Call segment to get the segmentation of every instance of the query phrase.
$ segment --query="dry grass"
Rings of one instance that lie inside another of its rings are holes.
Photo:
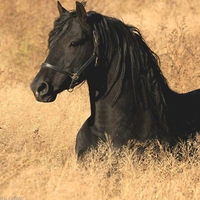
[[[64,92],[58,96],[57,100],[49,105],[36,102],[29,88],[30,83],[46,56],[47,36],[52,27],[53,20],[57,16],[56,1],[17,0],[5,1],[0,0],[0,20],[1,24],[0,33],[1,37],[0,44],[0,82],[1,86],[0,93],[0,180],[0,197],[20,197],[24,200],[34,199],[74,199],[108,200],[145,199],[199,199],[200,193],[200,185],[199,159],[200,155],[199,138],[194,142],[188,141],[188,145],[180,144],[181,151],[174,149],[172,153],[161,148],[160,152],[156,154],[153,143],[146,149],[143,156],[139,159],[136,152],[136,148],[131,151],[125,149],[121,153],[111,150],[108,144],[101,144],[97,151],[89,153],[83,163],[77,163],[74,152],[75,137],[78,130],[89,114],[88,98],[86,85],[78,89],[73,93]],[[200,72],[199,68],[200,62],[200,33],[199,29],[200,25],[200,2],[196,0],[184,1],[179,0],[175,1],[157,0],[153,3],[149,0],[142,1],[130,0],[103,1],[88,0],[87,8],[122,19],[127,23],[137,26],[141,31],[149,45],[160,57],[163,71],[173,89],[180,92],[184,92],[198,88],[200,84]],[[63,5],[70,9],[74,9],[74,1],[62,1]],[[189,155],[190,149],[195,147],[194,155]],[[175,159],[181,152],[182,159]]]

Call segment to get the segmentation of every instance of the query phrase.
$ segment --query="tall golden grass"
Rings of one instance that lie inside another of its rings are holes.
[[[6,1],[0,0],[0,86],[0,198],[27,199],[60,199],[122,200],[131,199],[200,199],[200,167],[199,160],[200,154],[199,137],[194,141],[182,143],[170,153],[160,146],[160,152],[156,152],[154,143],[148,146],[141,158],[137,157],[136,148],[132,150],[125,149],[121,152],[112,149],[109,144],[100,144],[98,149],[88,153],[83,163],[77,163],[74,148],[76,134],[84,120],[89,116],[88,93],[86,84],[71,93],[63,92],[52,104],[44,104],[36,102],[29,88],[30,83],[39,69],[47,54],[47,39],[54,20],[58,16],[56,1],[16,0]],[[100,12],[107,15],[116,17],[139,28],[150,47],[160,56],[163,73],[167,78],[171,88],[179,92],[184,92],[199,88],[200,82],[200,53],[199,49],[200,39],[200,2],[196,0],[185,1],[161,0],[150,1],[124,0],[108,1],[88,0],[86,9]],[[61,2],[67,9],[74,9],[74,1],[65,0]],[[190,155],[191,149],[195,149],[194,155]],[[176,159],[181,154],[181,159]]]

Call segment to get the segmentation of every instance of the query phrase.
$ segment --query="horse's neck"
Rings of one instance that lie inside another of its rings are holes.
[[[113,98],[115,98],[117,87],[113,87],[113,88],[106,96],[102,96],[100,99],[96,98],[98,93],[93,86],[91,82],[89,85],[90,94],[91,110],[91,115],[94,121],[99,122],[106,125],[107,124],[111,124],[118,121],[127,119],[126,115],[129,114],[129,115],[133,115],[134,113],[134,109],[137,107],[133,105],[133,98],[132,91],[129,87],[130,83],[129,84],[130,80],[126,80],[124,83],[123,88],[119,96],[116,100],[117,101],[113,102]]]

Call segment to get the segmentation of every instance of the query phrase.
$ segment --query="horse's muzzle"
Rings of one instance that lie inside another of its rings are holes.
[[[43,82],[38,85],[35,86],[34,80],[33,83],[31,85],[31,90],[32,90],[35,97],[37,101],[42,102],[51,102],[55,100],[57,95],[57,94],[53,92],[52,86],[50,86],[47,82]]]

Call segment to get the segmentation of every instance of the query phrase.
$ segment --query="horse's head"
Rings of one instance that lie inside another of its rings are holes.
[[[89,25],[87,21],[87,14],[84,7],[80,2],[76,2],[76,11],[70,12],[63,8],[61,4],[58,1],[58,9],[61,16],[54,22],[54,29],[50,32],[49,37],[49,53],[39,72],[34,79],[31,85],[31,88],[35,96],[38,101],[46,102],[50,102],[55,100],[58,93],[66,89],[68,90],[72,89],[86,79],[87,71],[91,65],[95,65],[95,51],[97,44],[95,34],[92,29]]]

